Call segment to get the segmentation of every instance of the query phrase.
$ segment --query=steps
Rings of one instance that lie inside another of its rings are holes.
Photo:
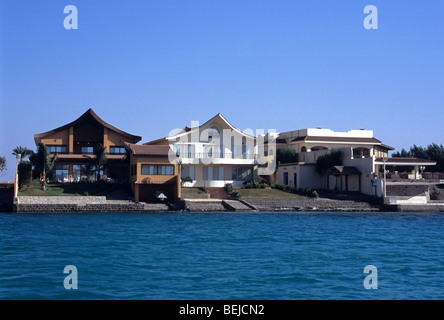
[[[211,200],[212,199],[228,199],[228,196],[224,188],[222,187],[208,187],[205,189],[209,192]]]
[[[244,203],[240,201],[234,200],[223,200],[222,202],[225,208],[227,208],[228,211],[236,211],[234,212],[243,211],[252,211],[252,208]]]

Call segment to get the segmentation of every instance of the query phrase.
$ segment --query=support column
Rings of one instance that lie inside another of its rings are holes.
[[[139,184],[135,184],[134,189],[134,193],[135,201],[138,202],[140,198],[139,195]]]
[[[105,150],[106,153],[109,153],[108,142],[108,128],[104,127],[104,131],[103,144],[106,149]]]
[[[69,144],[68,148],[69,150],[68,149],[69,154],[73,154],[74,152],[74,136],[73,127],[71,127],[73,126],[69,127]]]

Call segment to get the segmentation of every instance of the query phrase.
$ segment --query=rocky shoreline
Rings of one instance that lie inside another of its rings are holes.
[[[355,197],[348,197],[343,199],[333,198],[272,199],[252,198],[245,198],[237,200],[221,199],[185,199],[178,204],[170,205],[162,203],[152,204],[127,200],[108,200],[104,197],[20,197],[14,204],[14,212],[21,213],[68,213],[107,212],[130,212],[151,213],[178,212],[282,212],[311,212],[315,211],[326,212],[444,212],[444,202],[436,202],[425,205],[384,205],[371,198]]]

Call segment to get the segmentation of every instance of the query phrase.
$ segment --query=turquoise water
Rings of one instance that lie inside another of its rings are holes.
[[[92,214],[0,214],[0,299],[242,299],[444,299],[444,214],[326,213],[242,213]],[[78,289],[64,289],[64,268],[68,265],[76,266],[78,273]],[[366,276],[363,271],[368,264],[377,267],[377,289],[366,290],[363,284]]]

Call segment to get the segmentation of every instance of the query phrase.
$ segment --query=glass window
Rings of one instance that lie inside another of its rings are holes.
[[[142,165],[141,172],[142,175],[174,175],[174,166],[170,165]]]
[[[47,147],[49,152],[52,153],[66,153],[67,149],[66,146],[62,145],[48,145]]]
[[[126,154],[126,149],[124,147],[114,146],[110,146],[110,153],[113,154]]]
[[[83,153],[92,154],[93,152],[93,147],[87,147],[85,146],[81,148],[81,152]]]
[[[253,171],[251,167],[233,167],[232,170],[232,180],[249,181],[251,181],[253,178]]]
[[[56,182],[63,183],[68,182],[69,176],[69,165],[56,165],[55,168],[54,173],[55,171],[55,177],[54,177]]]
[[[184,166],[182,169],[181,173],[181,177],[184,178],[189,177],[194,180],[195,180],[194,166]]]

